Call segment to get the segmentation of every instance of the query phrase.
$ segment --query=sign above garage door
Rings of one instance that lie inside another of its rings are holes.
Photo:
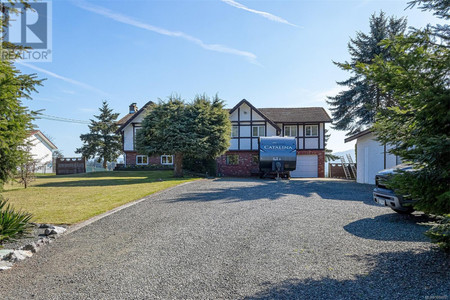
[[[318,156],[316,155],[297,155],[297,159],[296,170],[290,172],[291,177],[295,178],[298,177],[303,177],[305,178],[310,177],[314,177],[314,178],[318,177]]]

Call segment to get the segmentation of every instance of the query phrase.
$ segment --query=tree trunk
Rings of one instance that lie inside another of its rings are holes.
[[[174,177],[183,177],[182,163],[183,161],[183,153],[178,152],[180,153],[175,153],[174,158]]]
[[[107,162],[105,158],[103,161],[103,168],[106,169],[107,169]]]

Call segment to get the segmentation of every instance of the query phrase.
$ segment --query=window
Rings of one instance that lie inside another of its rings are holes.
[[[252,136],[255,137],[265,136],[265,126],[253,126],[252,129]]]
[[[252,165],[258,165],[259,163],[259,156],[257,155],[253,155],[252,158]]]
[[[173,165],[173,156],[171,155],[162,155],[161,158],[161,164],[164,165]]]
[[[238,165],[239,163],[239,155],[227,155],[226,158],[226,164],[229,165]]]
[[[285,126],[284,129],[284,136],[292,137],[296,137],[297,135],[297,125],[288,125],[290,126]]]
[[[148,165],[148,156],[142,155],[137,155],[136,158],[136,165]]]
[[[237,126],[232,126],[231,135],[232,139],[234,137],[238,137],[238,135],[239,127]]]
[[[305,128],[305,134],[307,137],[310,136],[318,136],[318,125],[306,125]]]

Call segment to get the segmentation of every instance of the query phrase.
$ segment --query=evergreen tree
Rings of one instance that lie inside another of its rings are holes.
[[[83,157],[88,159],[97,157],[97,162],[103,162],[103,168],[107,169],[107,162],[111,162],[117,160],[122,150],[122,144],[121,137],[116,133],[118,126],[116,121],[119,115],[118,113],[113,113],[113,109],[110,109],[106,101],[103,101],[102,106],[100,109],[100,115],[94,117],[98,120],[90,120],[91,124],[89,125],[90,133],[80,135],[80,138],[83,142],[83,146],[77,149],[75,153],[81,153]]]
[[[30,94],[37,91],[36,86],[42,85],[42,80],[37,79],[36,74],[24,75],[14,67],[13,62],[2,58],[0,61],[0,190],[5,182],[13,178],[17,171],[19,166],[28,160],[28,156],[25,149],[26,148],[25,141],[30,130],[32,130],[32,121],[35,113],[30,111],[22,103],[23,99],[31,99]],[[3,50],[17,49],[18,47],[10,43],[6,43],[2,38],[1,46]],[[7,5],[12,6],[12,12],[19,13],[14,7],[16,2],[25,4],[25,8],[29,8],[25,1],[10,1]],[[3,36],[8,25],[8,19],[4,19],[1,28],[1,36]],[[0,4],[3,19],[7,14],[5,12],[8,7]]]
[[[378,16],[373,14],[370,19],[370,31],[368,34],[361,32],[357,32],[356,38],[351,39],[348,44],[348,48],[351,58],[350,62],[341,63],[335,62],[333,63],[343,70],[351,72],[352,76],[349,79],[336,83],[346,89],[332,97],[328,97],[328,104],[330,105],[334,123],[334,128],[338,130],[347,130],[349,135],[359,132],[374,123],[376,112],[381,109],[392,106],[396,103],[388,92],[382,92],[375,84],[371,83],[361,71],[357,67],[357,63],[371,64],[374,58],[379,55],[387,59],[390,57],[389,48],[383,47],[378,43],[385,39],[391,39],[395,36],[404,32],[406,28],[406,20],[403,18],[398,19],[393,17],[387,18],[384,12],[380,12]]]
[[[390,152],[413,164],[416,168],[415,172],[408,172],[395,176],[391,184],[400,194],[409,195],[418,202],[414,205],[416,209],[433,214],[450,214],[450,208],[450,116],[450,92],[449,85],[450,63],[450,49],[448,41],[442,40],[428,27],[423,30],[417,30],[406,36],[399,36],[393,40],[385,40],[381,46],[391,49],[391,58],[388,60],[379,55],[372,64],[359,66],[363,72],[385,92],[390,92],[398,105],[379,112],[374,129],[379,141],[384,144],[390,143],[394,147]],[[448,13],[445,19],[449,19]]]
[[[183,157],[202,159],[215,158],[223,153],[228,149],[231,126],[227,113],[223,108],[223,101],[216,96],[211,101],[206,95],[197,96],[192,104],[187,104],[177,96],[171,96],[166,102],[160,101],[158,105],[153,106],[142,122],[142,128],[138,133],[136,139],[137,152],[150,155],[155,154],[174,154],[174,176],[178,177],[183,175]]]

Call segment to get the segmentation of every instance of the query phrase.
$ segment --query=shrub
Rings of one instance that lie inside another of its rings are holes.
[[[450,215],[445,215],[442,219],[438,224],[434,226],[425,233],[427,236],[431,238],[432,242],[437,244],[441,249],[448,253],[450,253]]]
[[[199,173],[203,174],[208,173],[209,176],[215,176],[217,171],[217,164],[215,159],[202,159],[189,157],[185,157],[183,160],[183,167],[187,170],[192,172]]]
[[[32,219],[32,215],[29,213],[21,211],[15,211],[13,207],[5,200],[0,196],[0,245],[9,240],[14,240],[29,233],[32,226],[29,221]]]

